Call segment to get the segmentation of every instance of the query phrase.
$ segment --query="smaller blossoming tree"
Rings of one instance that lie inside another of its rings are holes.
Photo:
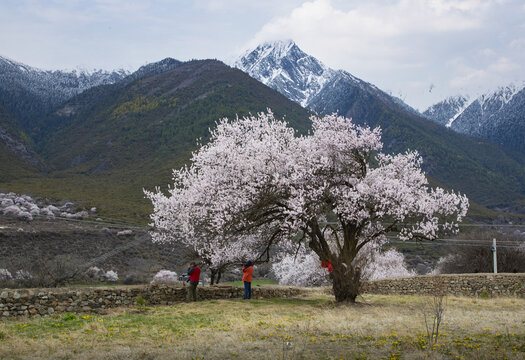
[[[302,246],[291,251],[288,249],[276,255],[277,259],[272,262],[272,270],[280,284],[300,286],[316,286],[327,285],[329,282],[329,272],[327,267],[323,267],[321,262],[318,256],[306,247]],[[408,269],[404,255],[400,252],[394,249],[390,249],[382,251],[380,243],[372,242],[365,245],[353,262],[354,269],[358,265],[361,271],[360,276],[361,280],[371,280],[398,277],[408,277],[417,275],[414,271]]]

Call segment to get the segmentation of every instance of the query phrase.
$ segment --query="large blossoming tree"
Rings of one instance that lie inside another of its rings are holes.
[[[232,257],[239,248],[249,252],[252,258],[257,257],[279,241],[293,239],[304,242],[323,262],[330,261],[333,269],[330,273],[336,300],[354,302],[357,295],[359,282],[354,273],[353,261],[367,243],[385,240],[386,235],[396,233],[401,239],[436,238],[439,229],[455,230],[454,222],[460,221],[467,211],[468,201],[466,197],[439,189],[431,189],[421,169],[421,159],[416,152],[395,155],[381,154],[380,130],[357,126],[349,119],[332,115],[321,118],[312,117],[312,132],[305,136],[295,136],[294,130],[268,112],[231,121],[224,119],[218,123],[207,144],[201,146],[193,155],[190,166],[174,171],[174,185],[167,196],[159,191],[146,193],[153,203],[154,211],[151,217],[157,230],[152,237],[159,242],[179,238],[198,249],[206,249],[220,253],[222,257]]]

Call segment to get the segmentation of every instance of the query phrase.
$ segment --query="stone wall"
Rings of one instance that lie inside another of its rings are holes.
[[[137,285],[135,286],[78,288],[26,289],[8,289],[0,290],[0,317],[27,316],[34,316],[68,312],[105,314],[107,309],[124,306],[135,306],[140,298],[145,299],[145,305],[169,305],[186,300],[186,288],[181,287],[158,285]],[[364,282],[362,292],[373,294],[432,295],[436,289],[443,289],[447,294],[459,296],[512,296],[525,297],[525,274],[465,274],[459,275],[423,276],[377,280]],[[240,286],[218,285],[198,287],[198,295],[200,299],[217,299],[242,298],[244,289]],[[305,288],[263,285],[253,287],[253,298],[278,298],[298,296],[307,292]]]
[[[525,273],[519,274],[450,274],[434,276],[429,275],[404,278],[400,278],[376,280],[365,282],[362,289],[362,293],[381,294],[422,295],[432,295],[438,289],[442,289],[446,294],[458,296],[479,296],[483,297],[504,296],[512,296],[525,297]]]
[[[78,313],[93,313],[105,314],[107,309],[124,306],[137,306],[137,299],[145,299],[145,305],[169,305],[185,300],[187,287],[180,287],[157,285],[138,285],[136,286],[113,287],[71,288],[29,289],[8,289],[0,290],[0,317],[49,315],[55,313],[73,312]],[[218,285],[214,286],[198,287],[198,299],[217,299],[242,298],[244,293],[243,287],[235,286]],[[296,296],[304,292],[302,288],[273,286],[254,286],[252,290],[252,298],[267,298]]]

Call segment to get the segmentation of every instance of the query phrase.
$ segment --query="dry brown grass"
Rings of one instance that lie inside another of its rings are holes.
[[[448,298],[441,335],[433,349],[428,348],[421,306],[429,301],[429,297],[368,295],[360,298],[357,305],[339,305],[334,303],[331,297],[320,292],[301,299],[278,299],[245,301],[237,300],[204,301],[196,303],[183,303],[175,306],[138,309],[118,309],[105,316],[68,316],[0,321],[0,359],[13,359],[54,358],[61,359],[242,359],[250,358],[295,359],[422,359],[521,359],[525,358],[525,299],[509,298],[484,299]]]

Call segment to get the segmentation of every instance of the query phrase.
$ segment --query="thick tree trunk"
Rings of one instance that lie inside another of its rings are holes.
[[[355,303],[355,299],[359,294],[359,284],[360,286],[359,276],[355,276],[355,273],[353,269],[347,269],[343,264],[337,265],[332,264],[333,270],[330,274],[332,280],[333,286],[333,291],[337,302],[348,302]]]
[[[219,284],[219,283],[221,279],[222,271],[220,270],[214,269],[210,269],[211,272],[210,285]]]
[[[333,291],[337,302],[348,302],[355,303],[355,300],[359,293],[360,283],[360,270],[354,269],[352,263],[356,256],[358,251],[357,244],[357,235],[360,231],[354,224],[341,224],[343,229],[343,242],[341,243],[335,230],[333,234],[338,248],[338,254],[333,253],[323,231],[315,219],[308,223],[309,229],[304,229],[310,238],[308,245],[312,251],[316,253],[322,262],[330,261],[332,271],[329,269],[333,287]]]

